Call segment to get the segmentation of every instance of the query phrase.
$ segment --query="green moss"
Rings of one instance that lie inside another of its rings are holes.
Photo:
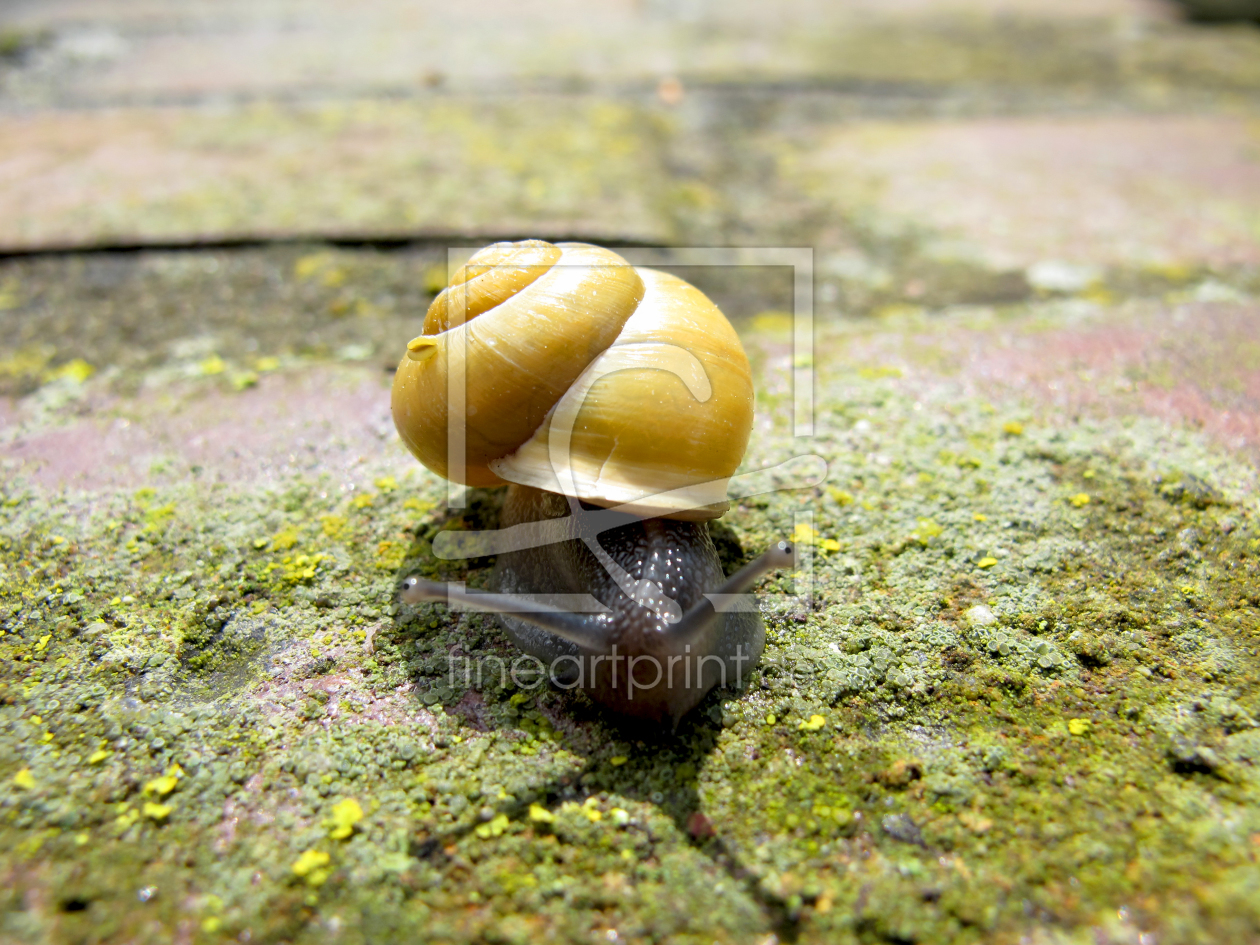
[[[811,595],[800,600],[790,574],[766,580],[768,649],[746,692],[713,695],[671,738],[629,730],[574,694],[518,687],[501,669],[515,652],[489,617],[397,605],[396,580],[413,571],[484,586],[491,561],[439,562],[429,551],[437,530],[489,527],[499,495],[476,489],[462,512],[443,509],[444,486],[392,450],[366,462],[357,482],[297,476],[267,491],[193,485],[156,473],[149,488],[82,498],[7,479],[0,497],[0,842],[15,882],[4,891],[0,927],[12,939],[166,941],[181,927],[206,940],[323,941],[336,928],[343,941],[587,940],[615,928],[624,941],[878,941],[967,942],[1102,928],[1119,940],[1147,930],[1166,942],[1255,938],[1257,803],[1260,543],[1252,469],[1148,421],[1069,423],[1016,400],[993,407],[963,394],[930,344],[895,372],[846,361],[855,328],[822,336],[817,449],[832,465],[824,487],[745,499],[722,523],[719,545],[729,568],[781,536],[799,534],[797,511],[813,512]],[[768,416],[747,463],[756,468],[795,448],[784,420]],[[352,797],[364,812],[348,837],[329,838],[335,805]],[[1034,305],[1004,322],[1007,330],[1039,332],[1044,313]],[[772,333],[748,340],[775,385]],[[143,792],[177,763],[185,773],[163,797]],[[301,877],[291,868],[309,850],[329,860]]]

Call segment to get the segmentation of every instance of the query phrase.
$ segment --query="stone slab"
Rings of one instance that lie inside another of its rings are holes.
[[[958,310],[929,321],[824,327],[818,349],[818,435],[799,440],[780,409],[793,362],[773,317],[748,332],[762,405],[751,454],[758,463],[812,450],[831,464],[827,484],[741,501],[723,521],[728,558],[790,535],[813,546],[810,591],[782,576],[763,583],[769,648],[748,689],[711,697],[675,734],[634,730],[562,689],[501,682],[495,666],[516,654],[491,619],[397,604],[397,583],[410,572],[484,585],[486,561],[435,561],[429,546],[438,529],[491,527],[496,497],[478,489],[466,511],[443,508],[444,484],[408,462],[382,422],[385,378],[365,366],[291,363],[235,394],[216,376],[157,381],[130,395],[106,374],[53,379],[6,412],[5,476],[0,481],[0,857],[3,934],[16,941],[325,940],[334,928],[340,940],[669,940],[862,942],[855,922],[889,940],[951,942],[1086,938],[1245,941],[1260,933],[1255,897],[1259,750],[1255,741],[1256,555],[1260,517],[1255,467],[1184,427],[1210,371],[1243,407],[1255,398],[1255,365],[1241,345],[1260,313],[1248,302],[1101,313],[1064,301],[997,315]],[[1163,385],[1171,394],[1167,413],[1145,397]],[[1047,385],[1076,371],[1062,402]]]
[[[1194,264],[1223,267],[1255,265],[1260,259],[1260,125],[1248,117],[1101,117],[851,124],[822,132],[822,140],[802,158],[800,179],[806,192],[879,233],[909,235],[935,244],[933,255],[978,260],[991,267],[1023,269],[1039,262],[1055,260],[1095,267]]]
[[[604,101],[542,96],[524,100],[362,101],[303,106],[262,103],[244,108],[127,109],[0,116],[0,249],[318,234],[355,237],[436,233],[527,233],[541,236],[580,233],[611,239],[668,240],[671,220],[657,208],[671,189],[659,166],[649,127],[634,106]]]
[[[83,417],[73,423],[41,424],[22,432],[31,419],[30,411],[5,416],[0,455],[10,474],[20,474],[47,488],[78,490],[138,489],[166,476],[240,488],[274,489],[302,471],[331,475],[341,484],[412,468],[397,442],[388,408],[388,388],[379,371],[313,366],[309,370],[265,377],[239,393],[213,384],[176,385],[156,397],[136,399],[94,396],[76,399],[75,408]]]
[[[877,209],[884,229],[923,217],[926,226],[982,231],[1012,258],[1029,226],[1007,238],[1003,219],[1049,150],[1066,158],[1044,172],[1048,194],[1070,190],[1078,200],[1045,207],[1031,226],[1046,240],[1081,248],[1080,232],[1128,257],[1165,253],[1164,236],[1116,238],[1135,214],[1160,216],[1164,229],[1194,243],[1249,245],[1250,205],[1219,207],[1222,180],[1250,192],[1248,137],[1229,117],[1145,127],[1138,118],[1107,131],[983,120],[954,134],[935,128],[921,141],[877,141],[881,132],[848,122],[869,114],[1112,109],[1117,101],[1144,108],[1216,111],[1260,88],[1260,30],[1203,30],[1170,21],[1165,6],[1120,1],[1099,7],[1012,2],[825,6],[807,3],[773,14],[757,4],[669,9],[653,6],[486,8],[472,19],[447,7],[378,3],[352,13],[335,6],[15,5],[2,20],[36,38],[27,52],[0,60],[0,249],[324,234],[332,237],[438,233],[569,235],[644,241],[770,239],[813,227],[834,201],[839,215],[863,208],[884,175],[897,178]],[[811,142],[797,163],[826,177],[829,163],[844,167],[841,175],[791,195],[792,163],[767,174],[801,138]],[[1187,222],[1162,208],[1203,196],[1205,219]],[[946,177],[958,195],[984,190],[997,209],[969,196],[952,203],[939,190]],[[1123,170],[1157,146],[1162,158],[1142,175]],[[927,151],[942,155],[931,168],[914,162]],[[992,173],[1009,191],[987,188]]]
[[[1154,81],[1168,89],[1190,84],[1254,89],[1260,76],[1252,62],[1260,37],[1244,32],[1207,34],[1174,22],[1168,5],[1140,0],[1061,4],[1023,0],[825,4],[807,0],[767,7],[763,4],[481,4],[475,14],[444,4],[404,4],[380,1],[348,8],[325,4],[156,5],[147,3],[19,5],[6,10],[3,21],[39,40],[2,84],[9,103],[34,105],[204,100],[208,98],[416,93],[437,85],[486,91],[536,82],[651,86],[671,75],[687,82],[747,83],[751,81],[929,83],[956,86],[990,83],[1111,88]]]
[[[1050,423],[1126,420],[1140,417],[1165,422],[1174,428],[1200,431],[1210,442],[1254,464],[1260,464],[1260,309],[1254,301],[1214,302],[1134,300],[1111,308],[1074,300],[1035,305],[1033,313],[1015,325],[983,312],[951,317],[921,317],[878,329],[851,324],[831,340],[838,372],[887,369],[906,372],[908,386],[961,382],[969,398],[1001,404],[1023,399],[1038,421]]]

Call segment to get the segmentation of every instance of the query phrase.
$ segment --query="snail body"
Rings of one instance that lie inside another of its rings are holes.
[[[727,510],[726,485],[742,458],[751,431],[753,398],[750,367],[734,330],[716,306],[692,286],[672,275],[631,266],[613,252],[589,245],[530,242],[487,246],[456,274],[427,312],[423,334],[411,341],[394,380],[393,415],[403,441],[422,463],[446,477],[475,486],[509,484],[497,535],[516,536],[548,526],[562,541],[505,543],[496,558],[492,596],[408,578],[401,595],[405,601],[440,600],[497,612],[513,642],[597,700],[620,713],[674,725],[716,685],[737,685],[756,663],[764,645],[764,626],[745,592],[763,572],[792,564],[792,548],[783,542],[727,580],[705,523]],[[594,605],[578,612],[555,603],[578,598]]]

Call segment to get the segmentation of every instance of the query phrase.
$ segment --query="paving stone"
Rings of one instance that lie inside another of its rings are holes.
[[[822,133],[826,140],[802,159],[808,193],[884,232],[903,232],[936,244],[931,255],[979,260],[990,267],[1023,269],[1049,259],[1096,266],[1203,264],[1226,267],[1260,262],[1260,127],[1252,118],[1093,117],[1089,118],[992,119],[958,122],[853,124]]]
[[[907,316],[879,329],[848,322],[839,336],[846,340],[834,350],[836,372],[858,373],[873,365],[908,373],[907,384],[937,387],[944,380],[964,383],[968,396],[1002,405],[1021,398],[1047,422],[1157,418],[1176,428],[1199,430],[1219,446],[1253,462],[1260,461],[1260,352],[1255,341],[1260,314],[1254,302],[1196,302],[1188,292],[1176,301],[1135,300],[1113,308],[1078,300],[1038,303],[1021,322],[998,321],[991,311],[977,310],[948,317]]]
[[[234,489],[272,488],[303,472],[328,474],[342,483],[409,470],[411,465],[396,439],[388,409],[386,380],[379,370],[351,369],[314,365],[308,369],[262,379],[241,392],[210,382],[176,385],[153,398],[75,397],[74,412],[80,416],[69,423],[32,423],[31,411],[8,416],[0,452],[11,471],[51,489],[136,489],[162,478],[185,479],[207,484],[226,483]]]
[[[850,76],[952,79],[973,68],[1021,71],[1019,60],[1002,53],[1011,38],[1002,21],[1044,22],[1056,37],[1066,28],[1069,42],[1106,48],[1117,23],[1158,24],[1168,19],[1168,7],[1138,0],[1111,0],[1097,4],[1037,2],[1033,0],[827,4],[809,0],[778,4],[739,3],[479,4],[476,13],[438,3],[413,4],[376,0],[350,8],[328,3],[211,4],[79,3],[20,4],[5,15],[14,28],[54,36],[19,88],[22,94],[50,94],[84,100],[352,91],[383,87],[407,92],[445,81],[460,86],[554,78],[602,83],[679,75],[689,78],[762,78]],[[1031,44],[1020,55],[1046,65],[1050,61]]]
[[[287,235],[372,236],[437,232],[577,233],[660,241],[670,236],[670,222],[654,204],[671,187],[662,175],[644,123],[634,107],[604,101],[541,97],[526,102],[448,101],[425,103],[372,101],[303,106],[260,104],[241,109],[135,109],[0,117],[0,246],[17,247]]]
[[[810,5],[773,13],[756,3],[724,9],[635,7],[522,9],[490,6],[472,20],[449,8],[378,3],[352,13],[334,6],[25,6],[5,14],[32,46],[0,64],[0,245],[13,248],[298,235],[344,236],[407,233],[581,233],[597,239],[717,241],[770,239],[812,228],[833,199],[893,171],[883,228],[921,217],[925,198],[945,209],[927,225],[984,229],[956,206],[983,206],[983,200],[944,200],[914,155],[937,150],[958,194],[981,189],[992,172],[1017,196],[1047,150],[1061,150],[1073,172],[1047,168],[1045,179],[1095,202],[1083,219],[1104,215],[1094,242],[1118,242],[1129,256],[1165,252],[1158,233],[1145,242],[1113,239],[1128,220],[1106,175],[1120,173],[1171,134],[1187,139],[1147,175],[1167,203],[1169,179],[1192,187],[1213,176],[1249,188],[1246,134],[1224,118],[1144,129],[1133,123],[1105,131],[1026,127],[999,120],[897,147],[847,123],[856,115],[918,115],[1132,107],[1196,113],[1260,89],[1260,30],[1206,31],[1171,21],[1166,6],[1120,2],[1101,8],[1012,2],[997,5],[911,4],[888,10]],[[1162,212],[1169,229],[1197,242],[1233,241],[1250,226],[1246,201],[1238,213],[1216,208],[1190,228]],[[791,167],[775,168],[791,139],[811,141],[798,161],[822,173],[838,160],[849,178],[791,195]],[[1075,204],[1062,202],[1066,223],[1046,212],[1038,227],[1073,247],[1084,221]],[[993,237],[1016,253],[1019,235]],[[830,111],[842,127],[834,136],[824,117]],[[1221,135],[1223,160],[1207,153]],[[763,95],[767,86],[805,95]],[[1228,185],[1207,185],[1209,199]]]
[[[611,927],[754,941],[785,927],[801,942],[843,941],[855,913],[907,940],[954,941],[963,918],[996,939],[1065,927],[1089,932],[1142,888],[1159,892],[1120,923],[1124,935],[1192,926],[1219,940],[1246,940],[1260,917],[1230,890],[1255,867],[1246,856],[1254,819],[1252,723],[1256,468],[1180,426],[1208,397],[1254,405],[1256,370],[1244,345],[1259,313],[1252,302],[1108,310],[1067,299],[1000,315],[967,310],[821,326],[817,436],[801,442],[777,407],[794,363],[774,318],[748,332],[763,410],[749,457],[754,464],[812,449],[831,463],[825,490],[745,501],[723,521],[746,550],[799,531],[794,515],[809,510],[817,533],[812,603],[768,612],[769,649],[751,690],[713,699],[672,738],[628,730],[571,695],[452,676],[450,657],[511,659],[510,647],[490,620],[395,606],[397,580],[413,570],[481,585],[485,562],[434,562],[427,545],[439,528],[488,525],[495,498],[479,490],[466,513],[443,509],[443,484],[408,460],[388,428],[383,374],[366,367],[294,362],[237,393],[213,377],[168,379],[129,397],[107,376],[53,378],[5,413],[0,560],[3,564],[3,799],[8,927],[62,938],[87,932],[82,911],[154,942],[185,923],[261,942],[323,935],[330,921],[355,942],[399,927],[460,940],[521,930],[574,942]],[[505,876],[534,876],[598,898],[599,908],[535,891],[505,892]],[[1241,821],[1206,858],[1185,837],[1220,828],[1219,806]],[[918,848],[877,827],[893,816],[915,824]],[[346,836],[333,832],[348,798],[363,812]],[[1081,885],[1046,883],[1047,869]],[[1022,907],[1033,897],[1055,918]]]

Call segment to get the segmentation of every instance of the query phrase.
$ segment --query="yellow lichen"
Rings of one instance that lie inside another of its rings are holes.
[[[347,524],[347,519],[343,516],[332,514],[319,515],[319,519],[323,533],[327,537],[335,539],[339,538],[343,533]]]
[[[145,512],[146,532],[152,533],[159,530],[175,517],[176,508],[172,502],[161,506],[149,509]]]
[[[859,376],[865,379],[872,380],[887,378],[897,378],[902,377],[904,372],[900,368],[887,366],[859,368]],[[887,317],[922,311],[916,306],[906,306],[894,304],[882,307],[875,314],[879,317]]]
[[[352,798],[347,798],[334,805],[331,812],[329,836],[334,839],[344,839],[350,837],[357,823],[363,819],[364,813],[358,801]]]
[[[162,821],[166,819],[174,809],[171,805],[162,804],[153,802],[145,802],[143,806],[142,811],[144,816],[156,821]]]
[[[497,814],[489,821],[476,827],[474,831],[479,838],[484,839],[501,836],[507,828],[510,822],[508,817],[502,813]]]
[[[13,782],[16,786],[26,790],[33,790],[36,783],[32,774],[28,768],[23,768],[16,773],[13,778]]]
[[[309,279],[331,262],[331,255],[326,252],[319,252],[305,255],[294,261],[293,273],[296,278],[302,280]]]
[[[756,314],[752,320],[753,330],[760,334],[777,335],[785,339],[790,337],[795,323],[794,316],[789,312],[778,310],[768,310]]]
[[[80,358],[76,358],[48,372],[48,379],[52,380],[59,379],[68,379],[76,383],[82,383],[94,374],[96,370],[94,366]]]
[[[1091,498],[1087,493],[1081,492],[1070,497],[1068,501],[1075,507],[1079,508],[1089,504]]]
[[[283,569],[282,578],[289,583],[300,583],[314,578],[318,565],[329,557],[323,554],[308,555],[303,553],[295,556],[285,556],[280,563]]]
[[[172,764],[163,775],[149,781],[144,785],[142,792],[147,795],[155,795],[162,798],[174,791],[184,773],[181,767],[177,764]]]
[[[212,355],[204,359],[198,364],[198,372],[205,376],[211,376],[222,374],[227,368],[227,364],[222,358],[217,355]]]
[[[791,539],[798,544],[805,545],[814,545],[825,551],[831,552],[840,550],[840,544],[837,540],[824,537],[808,523],[802,522],[796,524]]]
[[[917,527],[912,537],[925,542],[929,542],[943,533],[944,528],[933,520],[928,518],[919,518],[917,521]]]
[[[554,823],[556,819],[555,815],[538,803],[531,803],[528,815],[530,820],[539,823]]]
[[[818,714],[814,714],[807,720],[801,720],[798,724],[798,729],[808,731],[816,731],[824,727],[826,723],[826,718]]]
[[[977,567],[983,569],[987,569],[994,566],[999,562],[995,557],[987,556],[980,559],[977,563]]]
[[[309,886],[321,886],[327,879],[330,874],[326,868],[331,860],[329,853],[317,850],[307,850],[300,854],[291,867],[293,874],[305,880]]]
[[[276,533],[270,540],[271,549],[274,551],[286,551],[291,549],[296,546],[299,540],[299,534],[295,529],[287,528]]]
[[[400,567],[405,559],[406,553],[405,547],[400,543],[388,540],[380,542],[377,548],[377,557],[376,566],[383,570],[395,570]]]
[[[431,295],[435,295],[442,291],[447,286],[449,277],[446,266],[434,265],[424,272],[423,281],[426,292]]]
[[[177,785],[177,779],[169,776],[163,776],[151,780],[144,785],[144,793],[149,794],[154,794],[158,796],[165,796],[174,790]]]
[[[42,347],[28,347],[19,350],[14,356],[0,361],[0,377],[31,377],[38,378],[45,367],[55,353],[55,349]],[[0,295],[0,311],[5,309],[4,301],[5,296]]]

